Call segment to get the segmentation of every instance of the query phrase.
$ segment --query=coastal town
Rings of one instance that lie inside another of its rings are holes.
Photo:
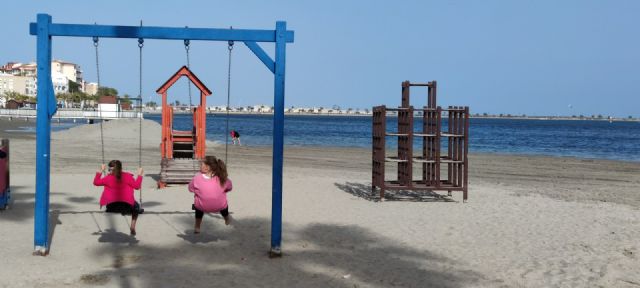
[[[99,87],[98,83],[85,81],[80,65],[65,60],[52,60],[51,65],[53,87],[58,101],[58,108],[62,110],[78,110],[101,111],[110,114],[125,115],[120,112],[142,109],[142,113],[161,113],[163,108],[154,101],[150,101],[143,103],[142,107],[138,107],[137,98],[127,95],[118,95],[118,89],[107,87]],[[35,109],[37,90],[37,66],[35,62],[24,63],[16,62],[8,62],[0,67],[0,108],[0,117],[9,115],[16,116],[24,115],[29,116],[35,116],[35,111],[18,113],[2,111],[6,109],[20,109],[24,110]],[[489,118],[551,120],[593,120],[616,121],[640,121],[633,116],[619,117],[599,114],[587,115],[534,115],[502,113],[498,114],[472,112],[470,118]],[[348,116],[369,116],[373,114],[371,108],[364,108],[342,107],[337,104],[330,107],[300,107],[290,106],[285,108],[286,115]],[[273,114],[273,105],[260,104],[258,105],[236,106],[230,105],[228,109],[225,105],[210,106],[206,107],[207,113],[214,114],[224,113],[237,114]],[[189,104],[175,100],[171,105],[177,113],[188,113],[192,110]],[[421,112],[416,112],[416,116],[421,116]]]

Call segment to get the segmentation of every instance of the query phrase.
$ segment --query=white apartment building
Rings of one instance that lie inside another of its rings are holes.
[[[14,91],[32,97],[37,97],[37,78],[33,76],[13,76],[14,80]]]
[[[262,105],[255,105],[251,107],[251,111],[253,112],[264,113],[272,113],[273,111],[271,107],[272,106]]]
[[[52,75],[56,73],[56,72],[61,74],[65,76],[69,81],[73,81],[83,86],[84,80],[82,76],[82,72],[79,65],[72,63],[60,60],[53,60],[51,63],[51,67]]]
[[[56,94],[65,93],[69,92],[69,79],[63,74],[58,72],[52,71],[52,76],[51,74],[54,93]]]
[[[29,96],[35,97],[37,93],[37,82],[36,77],[30,76],[18,76],[2,73],[0,73],[0,95],[4,95],[8,92],[15,92]]]
[[[4,73],[3,75],[13,76],[12,81],[6,80],[7,76],[3,76],[4,82],[4,86],[8,88],[11,83],[13,87],[8,91],[13,91],[30,96],[36,96],[37,92],[37,83],[36,79],[37,73],[37,67],[36,63],[27,63],[10,62],[0,67],[0,73]],[[73,81],[79,84],[81,91],[93,95],[97,94],[97,84],[93,83],[88,84],[91,86],[88,93],[85,89],[85,84],[80,66],[76,64],[60,60],[53,60],[51,63],[51,70],[52,82],[55,94],[64,93],[69,92],[69,81]],[[0,94],[1,92],[3,88],[0,88]]]
[[[3,95],[8,92],[14,91],[14,76],[9,74],[4,73],[0,73],[0,95]]]

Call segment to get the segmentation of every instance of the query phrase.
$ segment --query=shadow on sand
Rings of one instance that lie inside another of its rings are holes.
[[[498,287],[504,285],[500,281],[490,280],[476,272],[461,268],[461,264],[425,249],[410,248],[361,227],[324,224],[313,224],[298,228],[288,227],[284,236],[283,257],[272,259],[267,258],[269,238],[270,220],[263,218],[250,218],[237,221],[233,227],[227,227],[216,218],[204,217],[210,224],[204,225],[202,234],[193,235],[191,230],[184,230],[176,236],[186,241],[166,246],[145,245],[141,242],[136,245],[127,242],[109,241],[110,245],[103,245],[93,252],[93,257],[112,257],[112,269],[101,270],[91,274],[84,274],[78,281],[85,285],[95,281],[114,284],[120,287],[208,287],[213,283],[222,283],[226,286],[251,287],[371,287],[457,287],[473,285]],[[191,227],[193,223],[191,217],[172,218],[179,221],[178,227]]]
[[[430,191],[419,191],[397,190],[385,190],[385,201],[397,201],[420,202],[458,202],[448,196],[446,196]],[[380,201],[378,190],[380,188],[376,189],[376,193],[372,193],[371,183],[366,184],[351,182],[345,182],[343,183],[333,183],[337,188],[349,194],[369,201],[373,201],[377,202]]]

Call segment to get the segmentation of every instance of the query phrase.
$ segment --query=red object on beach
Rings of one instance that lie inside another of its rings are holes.
[[[0,158],[0,209],[4,209],[7,205],[9,201],[10,197],[10,190],[9,155],[9,139],[3,139],[0,144],[0,153],[4,156]]]
[[[162,85],[156,92],[162,96],[162,133],[160,146],[162,161],[161,178],[158,183],[159,188],[165,187],[167,183],[188,183],[200,167],[196,164],[198,160],[204,158],[206,151],[206,97],[213,94],[187,66],[183,66]],[[193,125],[190,131],[173,130],[173,123],[174,107],[168,104],[167,99],[167,90],[183,76],[187,77],[200,91],[200,101],[199,105],[190,108],[193,115]]]

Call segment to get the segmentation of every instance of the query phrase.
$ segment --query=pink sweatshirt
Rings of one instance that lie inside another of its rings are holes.
[[[223,187],[220,183],[219,179],[216,175],[211,178],[207,178],[201,173],[197,173],[190,182],[188,186],[189,191],[194,193],[194,204],[196,208],[204,212],[218,212],[228,207],[226,193],[232,190],[232,183],[230,179],[227,179]]]
[[[94,178],[93,184],[96,186],[104,186],[104,189],[100,199],[100,206],[104,206],[110,203],[117,202],[125,202],[134,205],[134,189],[141,189],[142,177],[139,176],[134,180],[132,173],[122,172],[121,175],[121,179],[119,182],[114,175],[109,174],[101,178],[101,173],[97,172]]]

